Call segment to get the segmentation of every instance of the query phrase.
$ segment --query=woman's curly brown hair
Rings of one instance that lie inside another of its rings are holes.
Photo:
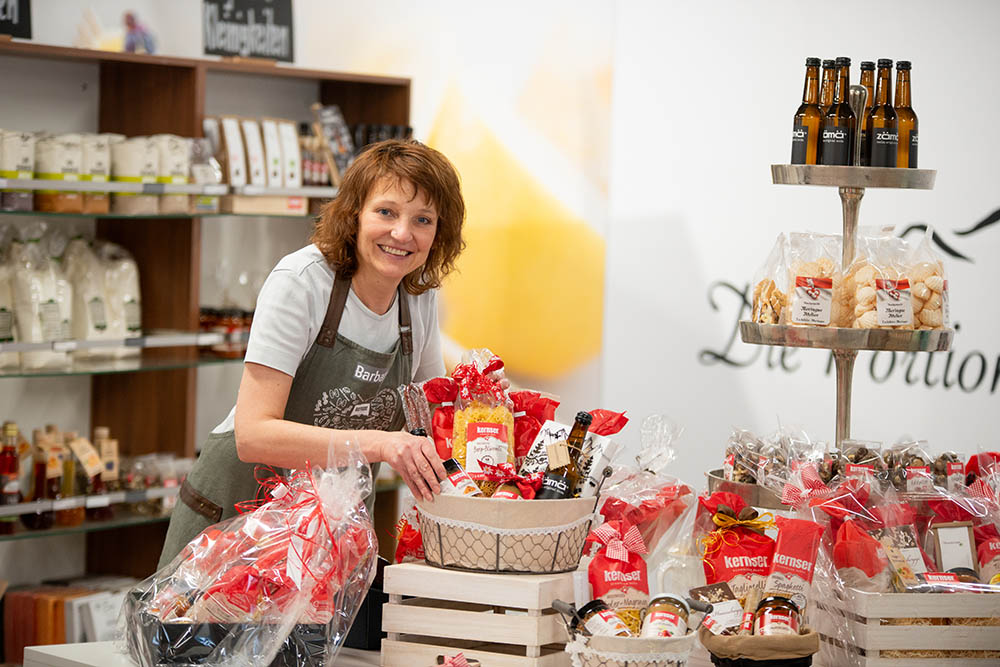
[[[357,240],[359,215],[366,200],[379,180],[387,177],[400,186],[411,184],[433,204],[438,214],[436,234],[425,264],[405,277],[401,283],[409,294],[418,295],[441,285],[443,278],[454,269],[456,260],[465,246],[461,233],[465,217],[465,207],[458,175],[453,165],[443,154],[414,140],[388,140],[376,143],[365,149],[345,172],[337,197],[325,205],[316,224],[311,240],[321,251],[335,271],[342,275],[353,276],[358,268]]]

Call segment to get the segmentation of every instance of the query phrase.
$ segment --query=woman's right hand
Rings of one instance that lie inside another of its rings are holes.
[[[380,460],[385,461],[399,474],[414,495],[427,501],[433,501],[433,495],[441,492],[439,480],[444,479],[447,475],[432,440],[425,436],[415,436],[403,431],[384,433],[385,438],[380,444]]]

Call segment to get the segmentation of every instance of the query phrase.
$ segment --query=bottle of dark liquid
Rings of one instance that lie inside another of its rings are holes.
[[[883,167],[897,167],[898,134],[896,113],[890,101],[892,91],[891,84],[892,59],[878,59],[878,80],[874,106],[867,119],[866,126],[867,146],[865,150],[870,157],[870,166]]]
[[[33,488],[31,501],[51,500],[58,497],[58,479],[56,479],[55,496],[49,485],[48,471],[49,467],[49,451],[47,438],[40,429],[36,429],[33,434]],[[51,528],[54,522],[54,513],[51,509],[46,511],[39,510],[21,515],[21,521],[29,530],[41,530]]]
[[[862,115],[858,123],[858,133],[861,144],[861,166],[868,166],[870,165],[867,140],[867,120],[874,105],[875,93],[875,63],[871,61],[863,61],[860,66],[861,72],[860,84],[867,89],[867,95],[865,105]]]
[[[822,69],[820,103],[821,109],[824,115],[828,112],[833,105],[837,81],[837,71],[835,61],[830,59],[822,60]]]
[[[857,123],[857,119],[848,102],[848,95],[850,87],[850,58],[841,57],[836,59],[837,77],[837,84],[834,96],[834,101],[824,117],[822,141],[821,163],[825,165],[851,165]]]
[[[536,499],[563,499],[573,497],[576,484],[580,476],[579,459],[587,432],[592,421],[592,416],[586,412],[579,412],[565,444],[568,454],[564,460],[553,461],[550,454],[549,468],[544,476],[541,489]]]
[[[910,81],[911,62],[907,61],[898,61],[896,65],[897,75],[894,105],[897,118],[898,138],[898,145],[896,166],[904,168],[918,168],[918,118],[912,108]]]
[[[3,447],[0,453],[0,505],[11,505],[19,503],[21,499],[19,475],[19,460],[17,452],[19,431],[16,422],[6,422],[3,426]],[[17,515],[0,516],[0,534],[12,534],[16,531]]]
[[[802,102],[795,115],[793,123],[791,164],[817,164],[817,159],[819,138],[822,127],[823,113],[819,105],[819,72],[820,60],[816,58],[806,58],[806,71]]]

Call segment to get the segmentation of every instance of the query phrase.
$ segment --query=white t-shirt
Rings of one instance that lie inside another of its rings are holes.
[[[334,272],[316,245],[309,245],[282,258],[266,279],[257,299],[245,360],[273,368],[294,377],[299,364],[317,338],[327,311],[334,281]],[[417,382],[445,374],[437,311],[437,290],[430,290],[418,296],[407,295],[412,323],[413,349],[412,359],[413,381]],[[366,348],[383,353],[391,352],[399,337],[398,296],[386,314],[379,315],[367,308],[351,288],[338,329],[340,335]],[[213,432],[225,432],[234,429],[235,405],[228,416]]]

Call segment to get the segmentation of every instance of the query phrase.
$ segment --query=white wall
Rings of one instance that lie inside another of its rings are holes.
[[[989,391],[1000,351],[998,300],[987,291],[999,279],[1000,225],[965,238],[954,235],[1000,207],[995,161],[1000,139],[994,128],[1000,93],[994,73],[1000,63],[993,32],[1000,21],[1000,4],[988,1],[956,3],[917,2],[845,3],[834,26],[828,6],[797,2],[667,3],[623,0],[617,4],[611,206],[603,363],[602,401],[628,407],[637,419],[654,411],[670,415],[687,428],[674,472],[700,486],[705,469],[720,466],[725,441],[732,425],[772,432],[778,420],[803,426],[818,438],[832,440],[834,433],[834,380],[824,374],[828,357],[821,351],[793,351],[785,361],[801,368],[791,373],[767,366],[768,351],[735,341],[728,356],[751,364],[742,368],[701,361],[702,350],[725,351],[737,317],[733,293],[709,286],[722,280],[744,288],[780,231],[813,230],[840,233],[840,206],[835,189],[770,185],[769,164],[789,162],[791,118],[800,101],[805,57],[851,56],[856,79],[859,61],[886,57],[913,61],[913,103],[920,120],[920,166],[940,171],[934,191],[868,191],[861,206],[861,224],[935,224],[946,240],[975,259],[974,263],[950,261],[953,320],[960,323],[949,380],[964,357],[981,350],[988,363],[987,378],[975,392],[924,386],[922,378],[928,355],[920,355],[911,376],[922,380],[908,385],[900,354],[892,377],[880,385],[869,377],[870,354],[859,356],[854,393],[854,436],[889,441],[906,432],[930,440],[933,447],[974,451],[979,444],[995,446],[997,394]],[[968,361],[966,385],[974,385],[980,361]],[[942,372],[946,356],[938,353],[930,380]],[[628,429],[628,446],[638,447],[638,428]]]

